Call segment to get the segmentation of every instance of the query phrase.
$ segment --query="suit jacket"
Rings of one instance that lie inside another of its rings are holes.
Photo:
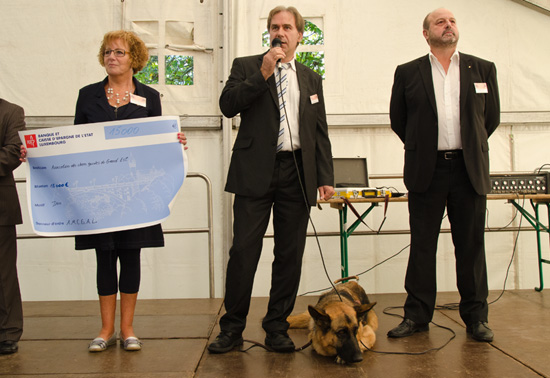
[[[438,137],[438,119],[431,67],[429,56],[427,55],[397,67],[395,74],[390,105],[391,127],[404,143],[405,153],[404,181],[408,191],[421,192],[426,191],[432,179],[437,159]],[[499,96],[495,64],[470,55],[459,53],[460,61],[460,123],[464,160],[471,183],[478,194],[482,195],[490,192],[489,158],[488,138],[500,123],[500,109]],[[488,93],[476,93],[474,83],[487,83]]]
[[[19,106],[0,99],[0,141],[1,145],[0,150],[0,226],[22,224],[22,218],[19,200],[14,179],[13,172],[21,163],[19,160],[21,142],[18,133],[21,130],[25,130],[24,110]]]
[[[107,78],[101,82],[95,83],[82,88],[79,92],[79,96],[77,100],[74,123],[79,124],[91,123],[150,117],[162,115],[160,97],[158,91],[138,82],[134,77],[135,94],[146,98],[146,106],[144,107],[131,103],[119,109],[116,115],[113,109],[108,103],[104,88]],[[160,224],[152,226],[122,231],[88,235],[79,235],[75,237],[76,246],[77,250],[96,248],[103,249],[113,249],[117,248],[134,249],[152,247],[159,247],[164,245],[163,232]]]
[[[279,128],[280,111],[274,75],[265,80],[260,71],[264,54],[234,59],[229,78],[221,94],[219,102],[222,113],[229,119],[240,113],[241,119],[240,128],[234,144],[225,190],[239,195],[257,197],[266,193],[271,182],[275,164],[277,139]],[[300,90],[299,111],[299,129],[306,193],[309,204],[314,207],[317,197],[317,188],[324,185],[334,185],[331,146],[328,133],[321,76],[296,61],[297,78]]]

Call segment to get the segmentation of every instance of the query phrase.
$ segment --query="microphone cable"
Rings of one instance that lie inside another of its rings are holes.
[[[292,133],[290,126],[285,102],[281,86],[281,77],[282,67],[278,67],[279,80],[278,81],[279,92],[281,93],[281,101],[283,106],[283,110],[285,117],[286,125],[289,133],[291,149],[293,160],[297,174],[300,187],[304,203],[308,216],[308,220],[312,227],[314,232],[315,238],[319,252],[324,272],[331,286],[338,296],[340,301],[344,302],[343,301],[330,276],[328,272],[316,228],[311,217],[311,209],[307,199],[307,195],[305,191],[305,186],[302,180],[301,174],[294,149]]]

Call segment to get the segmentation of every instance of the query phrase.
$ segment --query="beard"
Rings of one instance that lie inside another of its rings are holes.
[[[429,35],[428,42],[430,46],[439,47],[452,47],[457,45],[459,37],[457,32],[456,35],[452,29],[446,29],[442,36],[437,36],[431,33]],[[450,31],[453,34],[446,34]]]

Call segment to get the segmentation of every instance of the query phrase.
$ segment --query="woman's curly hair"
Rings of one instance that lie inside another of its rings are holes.
[[[129,52],[131,60],[131,64],[134,74],[135,74],[143,69],[147,63],[149,56],[148,50],[144,42],[135,33],[124,30],[110,31],[104,35],[98,55],[98,59],[102,67],[104,67],[104,53],[106,49],[106,45],[115,40],[119,39],[126,42],[129,47]]]

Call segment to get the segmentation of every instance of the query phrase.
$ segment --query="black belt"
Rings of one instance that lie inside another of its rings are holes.
[[[297,158],[300,157],[301,157],[301,149],[296,149],[298,150],[290,151],[281,151],[276,154],[276,158],[279,159],[286,159],[293,158],[293,153],[295,154]]]
[[[452,160],[460,158],[464,157],[463,156],[463,151],[461,150],[442,150],[437,152],[437,157],[446,160]]]

